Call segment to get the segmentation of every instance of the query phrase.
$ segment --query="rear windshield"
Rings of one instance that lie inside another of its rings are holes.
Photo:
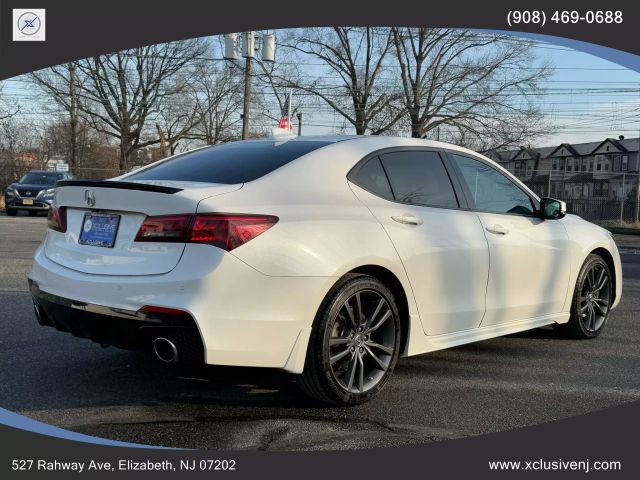
[[[21,178],[19,182],[20,184],[41,185],[46,186],[53,185],[59,180],[63,179],[63,174],[59,173],[39,172],[29,172]]]
[[[127,175],[126,180],[163,180],[192,181],[225,184],[232,184],[248,182],[259,178],[308,153],[331,143],[330,141],[288,141],[282,142],[257,140],[253,141],[231,142],[186,153],[160,163],[155,166]]]

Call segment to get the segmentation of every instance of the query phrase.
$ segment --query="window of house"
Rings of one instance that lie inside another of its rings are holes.
[[[557,164],[557,159],[553,159],[552,162],[552,170],[557,170],[558,165]]]
[[[594,163],[593,159],[590,159],[589,162],[589,171],[591,172],[593,171]]]
[[[626,155],[622,156],[621,167],[622,170],[624,171],[628,171],[628,157],[629,156]]]

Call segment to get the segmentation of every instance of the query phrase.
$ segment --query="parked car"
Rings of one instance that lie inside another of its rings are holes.
[[[298,375],[298,383],[310,396],[334,404],[357,404],[373,397],[390,377],[399,356],[410,356],[553,324],[573,338],[589,339],[600,335],[621,296],[622,280],[619,254],[610,232],[565,212],[563,201],[538,197],[511,174],[486,157],[458,146],[417,139],[370,136],[366,137],[301,137],[285,141],[263,140],[234,142],[184,153],[108,181],[61,181],[49,217],[49,228],[28,276],[38,322],[100,343],[133,349],[151,349],[161,361],[278,368]]]
[[[40,211],[47,211],[52,203],[55,183],[60,180],[69,180],[73,178],[71,174],[63,172],[47,171],[38,171],[34,170],[27,173],[18,181],[13,183],[6,188],[5,193],[5,211],[8,216],[15,216],[19,210],[28,211],[30,215],[35,215]]]

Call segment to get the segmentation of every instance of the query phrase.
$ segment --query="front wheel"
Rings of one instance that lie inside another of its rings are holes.
[[[589,339],[597,337],[603,330],[607,322],[613,297],[613,288],[612,275],[608,265],[599,255],[591,254],[586,260],[581,269],[577,280],[572,303],[570,321],[566,324],[559,326],[561,332],[572,338],[583,339]]]
[[[394,369],[399,354],[401,329],[398,309],[393,295],[387,287],[376,278],[364,275],[349,275],[333,289],[322,304],[316,317],[309,344],[304,372],[297,383],[305,393],[323,402],[344,405],[355,405],[369,400],[383,387]]]
[[[17,212],[18,211],[14,209],[7,206],[5,211],[7,216],[16,216]]]

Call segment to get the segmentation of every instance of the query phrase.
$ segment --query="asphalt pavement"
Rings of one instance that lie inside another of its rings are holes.
[[[166,367],[144,353],[107,348],[36,324],[25,276],[30,267],[32,255],[47,227],[45,218],[20,216],[13,219],[0,214],[0,364],[0,406],[36,419],[82,433],[131,442],[189,448],[232,449],[334,449],[400,445],[495,432],[574,416],[640,399],[640,239],[621,237],[624,281],[623,299],[600,338],[589,341],[564,340],[551,329],[541,329],[400,360],[392,379],[378,397],[364,405],[348,408],[326,407],[306,398],[296,387],[293,377],[278,371],[222,367],[205,367],[193,370]]]

